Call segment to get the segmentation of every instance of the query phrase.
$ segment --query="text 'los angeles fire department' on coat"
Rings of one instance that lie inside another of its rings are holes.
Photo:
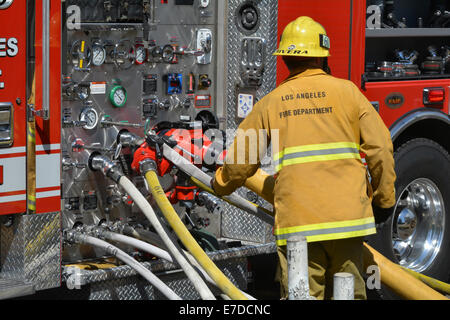
[[[392,207],[395,203],[395,191],[393,187],[396,173],[390,169],[387,173],[384,168],[393,168],[393,148],[389,132],[379,115],[370,103],[351,81],[336,78],[316,68],[301,70],[288,78],[269,94],[256,104],[253,110],[238,128],[244,131],[248,129],[258,130],[265,129],[270,140],[270,130],[278,129],[278,150],[272,155],[277,174],[274,192],[275,223],[274,230],[278,245],[286,244],[288,235],[297,234],[305,235],[309,242],[363,236],[375,233],[375,226],[371,203],[383,208]],[[250,159],[248,144],[237,143],[239,139],[239,132],[232,144],[224,166],[217,171],[214,182],[215,191],[222,195],[228,194],[244,184],[245,180],[254,174],[259,167],[259,163],[237,163],[237,156],[241,153],[241,158]],[[366,168],[361,159],[360,152],[366,155],[366,160],[371,176],[371,183],[369,181]]]

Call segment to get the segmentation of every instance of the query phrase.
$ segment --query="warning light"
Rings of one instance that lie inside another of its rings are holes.
[[[425,106],[435,107],[442,108],[445,98],[445,92],[444,88],[440,87],[435,87],[433,88],[424,88],[423,93],[423,102]]]

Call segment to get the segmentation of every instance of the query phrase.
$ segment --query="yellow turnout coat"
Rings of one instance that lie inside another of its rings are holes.
[[[213,187],[219,195],[229,194],[244,184],[245,180],[253,175],[259,167],[261,151],[265,146],[258,130],[265,129],[267,140],[278,146],[278,150],[273,150],[273,160],[277,174],[274,191],[275,226],[274,231],[278,245],[285,245],[288,235],[299,234],[306,236],[308,242],[365,236],[376,232],[371,203],[383,208],[389,208],[395,204],[393,147],[389,132],[379,115],[367,99],[351,81],[335,78],[318,68],[300,69],[255,105],[251,113],[243,120],[233,143],[230,147],[223,166],[216,173]],[[252,161],[254,147],[245,133],[249,129],[257,130],[257,161]],[[359,154],[364,153],[370,175],[370,179]]]

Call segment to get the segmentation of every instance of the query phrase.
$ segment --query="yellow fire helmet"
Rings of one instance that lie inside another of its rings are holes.
[[[282,34],[279,47],[273,55],[278,56],[292,56],[315,57],[326,57],[330,56],[329,52],[330,46],[330,41],[323,26],[309,17],[305,16],[301,16],[287,25]]]

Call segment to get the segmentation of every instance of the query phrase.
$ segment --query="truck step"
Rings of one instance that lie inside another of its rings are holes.
[[[0,278],[0,300],[8,299],[27,295],[34,294],[35,292],[33,284],[24,282],[19,280],[7,279]]]

